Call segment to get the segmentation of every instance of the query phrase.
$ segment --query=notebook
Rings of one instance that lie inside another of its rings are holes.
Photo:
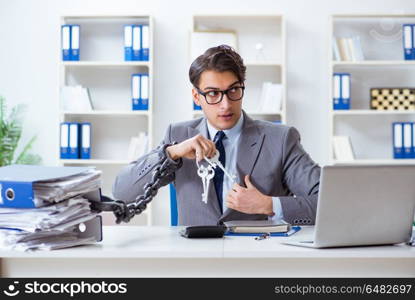
[[[238,233],[275,233],[288,232],[291,228],[290,224],[283,221],[278,222],[270,220],[239,220],[235,221],[228,221],[223,223],[228,229],[229,232]]]

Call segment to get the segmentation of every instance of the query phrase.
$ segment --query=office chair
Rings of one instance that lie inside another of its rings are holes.
[[[176,190],[173,184],[169,184],[170,188],[170,204],[171,222],[171,226],[177,226],[178,224],[178,214],[177,205]]]

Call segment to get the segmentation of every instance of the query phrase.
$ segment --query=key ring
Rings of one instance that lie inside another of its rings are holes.
[[[255,237],[255,240],[259,240],[257,241],[267,239],[271,237],[271,235],[268,231],[268,233],[264,233],[259,236]]]

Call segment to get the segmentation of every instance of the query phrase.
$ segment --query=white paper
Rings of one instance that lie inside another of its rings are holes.
[[[350,161],[354,160],[354,155],[353,150],[351,144],[350,137],[348,136],[333,136],[333,147],[335,159],[339,161]]]

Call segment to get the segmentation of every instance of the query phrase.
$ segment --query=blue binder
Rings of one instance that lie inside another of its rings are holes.
[[[393,130],[393,157],[396,159],[400,159],[404,158],[403,139],[403,123],[399,122],[395,122],[392,124]]]
[[[351,86],[350,73],[333,73],[333,110],[346,110],[350,109],[351,96]]]
[[[132,47],[133,39],[133,25],[125,25],[124,28],[124,60],[127,61],[132,61],[133,59],[133,51]]]
[[[412,146],[413,148],[412,139],[412,123],[410,122],[406,122],[404,123],[403,124],[403,157],[407,159],[413,158],[412,157]]]
[[[131,88],[132,94],[132,110],[148,110],[149,108],[149,75],[145,73],[138,73],[132,75],[132,84]]]
[[[149,108],[149,75],[147,74],[140,74],[140,92],[139,105],[138,109],[141,110],[148,110]]]
[[[132,30],[133,34],[132,41],[132,60],[137,61],[141,60],[142,52],[141,47],[142,43],[141,38],[141,26],[139,25],[133,25]]]
[[[350,103],[351,95],[350,97],[351,91],[351,85],[350,74],[348,73],[342,73],[341,76],[341,109],[346,110],[350,109]]]
[[[333,108],[334,110],[338,110],[341,109],[341,74],[339,73],[334,73],[333,76]]]
[[[149,25],[141,25],[141,53],[140,60],[145,61],[149,61],[150,34],[149,29]]]
[[[132,110],[139,110],[140,96],[140,85],[141,83],[140,74],[132,74],[131,81],[131,88],[132,106]]]
[[[0,167],[0,207],[27,208],[35,208],[33,184],[39,181],[45,181],[68,177],[84,172],[90,168],[86,167],[50,167],[27,165],[8,165],[10,166]]]
[[[413,29],[413,24],[403,24],[402,31],[403,37],[402,35],[404,54],[404,59],[407,60],[411,60],[415,59],[415,57],[413,57],[414,51]]]
[[[80,128],[81,138],[81,145],[80,158],[83,159],[90,159],[91,157],[91,123],[87,122],[88,123],[82,123],[80,124],[81,130]]]
[[[69,157],[69,123],[65,122],[60,124],[60,158],[63,159],[68,159]]]
[[[63,61],[67,61],[71,60],[71,52],[70,47],[71,43],[70,38],[70,25],[62,25],[61,28],[61,41],[62,55],[62,59]]]
[[[411,139],[412,143],[411,152],[411,158],[414,159],[415,159],[415,123],[413,122],[411,123],[412,131],[412,135]]]
[[[290,236],[299,231],[302,228],[299,226],[292,226],[290,230],[288,232],[274,233],[270,233],[270,236],[273,237],[278,237],[276,236],[285,237]],[[239,233],[229,232],[229,231],[224,234],[227,236],[259,236],[263,234],[264,233]]]
[[[68,158],[71,159],[77,159],[81,156],[79,154],[80,148],[80,128],[79,123],[69,123],[69,153]]]
[[[415,24],[412,24],[412,37],[411,42],[412,40],[411,56],[412,60],[415,60]]]
[[[80,59],[80,26],[78,25],[71,25],[71,31],[70,29],[71,36],[70,41],[71,39],[70,60],[75,61],[79,61]]]

